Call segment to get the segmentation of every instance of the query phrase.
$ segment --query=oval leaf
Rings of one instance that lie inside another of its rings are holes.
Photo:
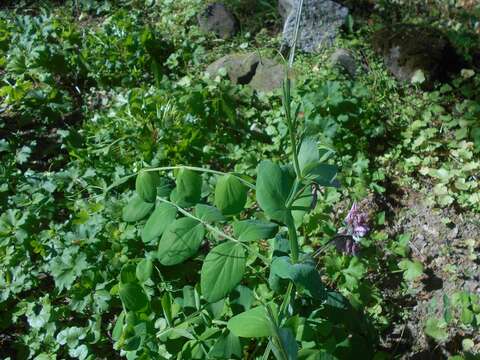
[[[136,178],[136,191],[139,196],[143,201],[148,202],[155,202],[157,194],[157,187],[159,184],[159,178],[157,173],[150,171],[140,171]]]
[[[127,222],[135,222],[140,220],[146,217],[150,213],[154,206],[153,203],[144,202],[136,193],[130,200],[128,204],[123,208],[122,215],[123,220]]]
[[[264,212],[271,218],[286,224],[288,212],[286,208],[286,204],[290,191],[292,183],[290,178],[282,168],[278,165],[269,160],[264,160],[259,165],[257,171],[256,193],[257,201]]]
[[[152,273],[153,267],[152,261],[149,259],[143,259],[137,264],[136,269],[136,278],[142,283],[150,279]]]
[[[176,215],[177,211],[175,207],[171,205],[166,203],[162,203],[157,206],[152,214],[151,214],[144,227],[141,236],[144,243],[148,243],[160,237],[168,226],[175,220]]]
[[[298,160],[301,173],[305,175],[309,169],[315,165],[319,160],[320,157],[317,142],[314,138],[308,137],[303,140],[298,154]]]
[[[120,272],[120,282],[123,284],[135,282],[137,282],[136,275],[136,265],[131,262],[129,262],[124,265],[123,266]]]
[[[134,311],[139,311],[145,308],[148,304],[148,299],[143,289],[139,284],[135,283],[128,283],[124,284],[121,284],[119,291],[120,298],[125,307],[129,310]]]
[[[171,195],[172,201],[176,202],[179,206],[188,207],[198,203],[201,197],[202,185],[202,180],[201,175],[197,172],[187,169],[183,168],[178,171],[176,178],[176,188],[173,190]]]
[[[218,208],[211,206],[203,204],[197,204],[195,207],[195,216],[200,219],[208,223],[218,222],[225,221],[225,217],[222,214]]]
[[[239,213],[243,210],[247,200],[247,196],[248,188],[237,178],[229,174],[218,178],[215,190],[215,198],[214,205],[225,215],[235,215]]]
[[[205,234],[205,230],[202,224],[196,220],[189,218],[182,218],[176,220],[167,227],[159,243],[158,256],[160,263],[167,266],[179,264],[197,253]]]
[[[235,237],[240,241],[246,242],[259,240],[262,239],[269,239],[274,237],[278,230],[278,226],[273,223],[256,220],[245,220],[233,223],[233,232]]]
[[[314,298],[322,300],[326,299],[326,290],[322,282],[319,274],[313,262],[304,262],[293,264],[288,256],[284,256],[280,257],[276,257],[272,262],[271,271],[274,275],[284,279],[289,279],[299,286],[303,287],[308,295]]]
[[[267,310],[265,306],[260,306],[238,314],[230,319],[227,324],[227,328],[235,335],[239,337],[255,338],[260,337],[267,337],[273,335],[274,325],[270,321]],[[274,304],[270,305],[274,307]]]
[[[201,287],[203,296],[208,302],[213,303],[223,298],[234,289],[243,277],[246,265],[246,260],[245,251],[240,244],[233,242],[226,242],[217,246],[210,251],[204,260],[201,272]]]

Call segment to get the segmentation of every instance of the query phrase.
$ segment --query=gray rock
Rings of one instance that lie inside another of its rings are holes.
[[[399,81],[411,83],[419,80],[423,80],[423,86],[430,87],[435,80],[446,80],[449,74],[458,70],[460,66],[460,60],[449,40],[443,33],[438,30],[424,26],[406,24],[398,25],[394,28],[385,28],[378,31],[372,36],[374,49],[382,55],[386,66],[389,70]]]
[[[197,16],[198,22],[201,29],[206,32],[214,32],[219,38],[226,39],[232,37],[239,31],[239,23],[236,17],[221,3],[212,3],[204,8]]]
[[[249,84],[252,88],[258,91],[266,92],[270,92],[274,90],[282,87],[283,82],[285,75],[285,69],[284,65],[276,63],[275,61],[268,59],[262,58],[261,62],[257,66],[255,74]]]
[[[278,10],[284,22],[284,24],[288,16],[292,10],[294,6],[295,0],[279,0],[278,3]]]
[[[345,7],[331,0],[304,0],[302,13],[299,30],[299,36],[297,44],[297,49],[307,52],[314,52],[318,51],[323,47],[331,46],[337,35],[339,29],[345,22],[348,15],[348,9]],[[296,15],[300,0],[279,0],[279,9],[281,14],[287,14],[285,20],[283,32],[283,43],[289,46],[292,46],[294,39]]]
[[[227,55],[215,61],[207,67],[206,72],[213,77],[220,73],[220,69],[224,68],[230,81],[235,84],[250,85],[254,90],[265,92],[269,92],[281,87],[283,82],[284,74],[284,66],[271,59],[261,57],[255,52],[243,54],[239,53]]]
[[[254,76],[257,67],[260,61],[260,56],[256,53],[249,53],[245,54],[238,53],[227,55],[215,61],[207,67],[206,72],[213,77],[217,75],[222,67],[225,69],[231,82],[235,84],[248,84]]]
[[[345,70],[350,76],[355,77],[357,69],[357,65],[356,60],[354,56],[350,50],[340,48],[335,51],[330,57],[330,62],[332,66],[337,66]]]

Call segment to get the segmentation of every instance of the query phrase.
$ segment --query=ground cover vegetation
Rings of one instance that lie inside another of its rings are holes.
[[[334,45],[314,54],[291,50],[280,55],[282,20],[275,1],[233,0],[225,3],[239,17],[240,31],[228,40],[200,30],[196,16],[207,3],[201,0],[47,1],[21,0],[0,4],[0,358],[5,359],[389,359],[477,359],[480,348],[479,210],[480,132],[480,8],[475,1],[415,1],[411,0],[343,1],[352,10]],[[446,33],[462,59],[461,68],[447,80],[424,88],[425,74],[417,73],[412,84],[401,84],[390,74],[370,38],[379,27],[405,22],[436,27]],[[285,68],[283,87],[267,93],[231,81],[225,72],[212,76],[204,73],[209,63],[232,52],[276,58]],[[334,47],[348,48],[359,61],[355,77],[329,63]]]

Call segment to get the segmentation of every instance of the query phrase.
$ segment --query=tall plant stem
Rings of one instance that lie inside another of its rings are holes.
[[[299,247],[297,233],[295,226],[293,217],[290,211],[287,217],[287,224],[289,239],[290,250],[291,254],[290,255],[292,264],[293,263],[297,263],[299,258]]]

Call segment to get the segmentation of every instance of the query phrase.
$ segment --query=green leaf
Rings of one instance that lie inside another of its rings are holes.
[[[144,243],[149,243],[155,240],[161,236],[165,230],[175,219],[177,213],[177,209],[173,206],[167,203],[160,203],[155,209],[148,219],[142,231],[141,237]]]
[[[254,241],[264,239],[270,239],[274,237],[278,230],[278,225],[273,223],[256,220],[246,220],[233,223],[233,234],[239,241],[246,242]]]
[[[201,272],[201,283],[202,295],[208,302],[213,303],[223,298],[233,290],[243,278],[246,266],[246,258],[244,249],[240,244],[229,241],[216,246],[210,251],[204,260]]]
[[[287,222],[287,217],[289,213],[286,207],[286,203],[289,196],[292,183],[291,179],[286,172],[278,165],[269,160],[263,160],[258,166],[257,171],[256,194],[258,203],[264,212],[272,219],[285,223]]]
[[[230,332],[225,333],[227,334],[222,334],[215,343],[208,354],[209,358],[216,359],[223,359],[242,358],[242,346],[239,338]]]
[[[119,295],[122,302],[127,309],[133,311],[139,311],[146,308],[148,304],[148,299],[143,289],[139,284],[135,283],[128,283],[124,284],[120,284],[119,291]]]
[[[407,259],[400,261],[398,265],[400,269],[404,270],[403,277],[404,279],[408,281],[413,281],[422,275],[424,270],[423,266],[421,262],[417,260],[414,261],[406,260]]]
[[[144,258],[146,259],[143,259],[137,264],[136,269],[136,278],[142,283],[150,279],[152,273],[153,267],[152,261],[150,259]]]
[[[447,339],[448,337],[447,329],[447,325],[443,320],[435,318],[429,318],[426,323],[425,332],[427,335],[433,338],[438,341],[443,341]]]
[[[123,208],[122,215],[123,220],[127,222],[135,222],[140,220],[146,217],[150,213],[154,206],[153,203],[144,202],[136,193],[130,200],[128,204]]]
[[[157,194],[157,187],[159,184],[159,177],[157,173],[152,171],[147,171],[142,170],[138,174],[136,178],[136,191],[138,195],[143,201],[152,203],[155,202]]]
[[[195,216],[205,222],[210,223],[225,221],[225,218],[218,208],[211,206],[203,204],[197,204],[195,207]]]
[[[291,259],[287,256],[283,256],[274,258],[271,265],[271,271],[274,275],[284,279],[288,279],[292,281],[297,285],[303,287],[308,295],[317,299],[324,300],[326,297],[326,290],[322,282],[319,274],[313,262],[302,262],[294,264],[291,263]]]
[[[294,201],[292,205],[296,207],[306,208],[310,209],[312,204],[313,198],[313,196],[310,188],[308,187],[307,187],[298,198],[298,199]],[[303,224],[304,217],[308,210],[302,210],[304,209],[300,210],[294,210],[293,209],[292,214],[294,221],[294,223],[297,228]]]
[[[161,264],[167,266],[175,265],[180,263],[192,256],[196,254],[205,235],[205,230],[203,225],[195,219],[186,217],[184,218],[178,219],[169,225],[163,234],[158,246],[158,257]]]
[[[464,307],[461,312],[461,319],[462,323],[466,325],[470,325],[473,321],[474,319],[474,315],[472,311],[467,308]]]
[[[135,283],[137,282],[136,273],[136,265],[131,262],[127,262],[122,268],[120,272],[120,282],[123,284],[131,283]]]
[[[248,188],[237,178],[232,175],[228,174],[218,178],[215,190],[215,198],[214,205],[225,215],[235,215],[239,213],[243,210],[247,200],[247,196]]]
[[[298,155],[298,160],[301,173],[303,176],[307,174],[310,169],[319,161],[320,156],[316,139],[310,137],[303,139]]]
[[[336,179],[338,171],[337,166],[329,164],[319,163],[313,166],[307,170],[306,178],[316,183],[321,186],[330,187],[337,187],[338,185]]]
[[[157,191],[157,196],[163,197],[164,198],[168,198],[171,192],[173,187],[172,182],[169,178],[163,177],[161,177],[158,182]]]
[[[112,339],[116,341],[118,341],[119,340],[122,333],[125,319],[125,312],[122,311],[118,317],[115,323],[115,325],[112,332]]]
[[[176,178],[176,188],[172,191],[171,196],[172,201],[176,202],[179,206],[186,207],[192,206],[199,202],[201,197],[202,185],[202,179],[201,175],[197,172],[187,169],[183,168],[178,171]]]
[[[282,328],[278,330],[279,336],[279,344],[281,349],[274,345],[273,347],[273,351],[277,359],[281,359],[294,360],[298,359],[298,346],[295,338],[290,328]]]
[[[268,315],[268,312],[265,306],[260,306],[241,313],[231,318],[227,324],[227,328],[235,335],[239,337],[255,338],[272,336],[274,333],[274,324],[272,324]],[[274,303],[269,306],[273,306],[275,311]]]

